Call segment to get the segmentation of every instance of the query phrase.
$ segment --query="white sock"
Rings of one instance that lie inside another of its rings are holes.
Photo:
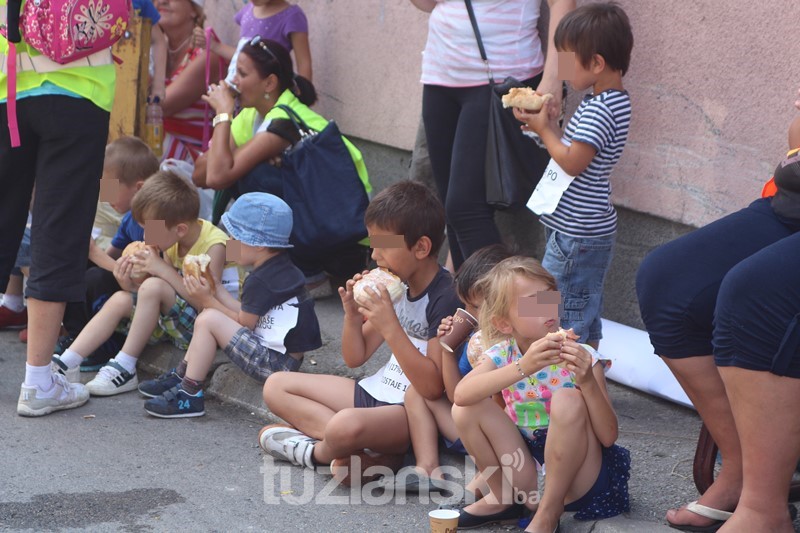
[[[26,363],[26,368],[24,385],[27,387],[35,387],[41,391],[46,391],[51,389],[53,384],[52,371],[49,364],[44,366],[33,366]]]
[[[136,364],[138,359],[124,352],[120,351],[115,357],[114,360],[121,366],[131,374],[135,374]]]
[[[69,368],[71,369],[79,365],[83,360],[83,356],[74,351],[70,349],[66,349],[60,357],[61,361]]]
[[[2,300],[2,306],[7,308],[16,313],[22,312],[25,309],[23,297],[22,295],[14,295],[4,294]]]

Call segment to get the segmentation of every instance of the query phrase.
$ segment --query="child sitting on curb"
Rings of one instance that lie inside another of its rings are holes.
[[[126,246],[132,242],[144,240],[144,229],[136,223],[130,210],[133,198],[147,180],[159,170],[158,159],[143,141],[135,137],[120,137],[106,146],[101,185],[112,184],[110,193],[101,193],[101,197],[109,203],[112,210],[122,216],[109,245],[105,249],[90,238],[89,260],[95,265],[88,268],[85,277],[86,289],[84,302],[69,302],[66,307],[63,322],[68,335],[60,340],[54,352],[61,355],[70,345],[110,296],[121,289],[114,275],[116,263]],[[118,353],[125,340],[123,334],[116,332],[97,349],[86,357],[80,365],[82,372],[96,372]],[[106,202],[99,202],[95,225],[102,215],[100,206]]]
[[[479,346],[480,332],[476,331],[461,345],[452,352],[444,350],[442,354],[442,375],[446,394],[435,400],[429,400],[420,395],[412,385],[406,391],[405,404],[409,425],[410,436],[417,466],[402,469],[394,478],[395,490],[399,492],[438,492],[444,489],[444,478],[440,468],[438,439],[441,434],[448,451],[466,455],[451,414],[453,395],[457,384],[472,368],[467,348],[478,346],[478,353],[483,353]],[[480,278],[499,262],[513,255],[505,244],[494,244],[478,250],[462,264],[455,276],[455,290],[467,312],[476,318],[483,299],[477,285]],[[453,316],[444,318],[438,330],[437,339],[448,332],[452,326]]]
[[[342,484],[348,484],[370,466],[384,466],[394,471],[401,465],[409,444],[408,420],[403,405],[404,394],[410,383],[427,399],[439,398],[444,390],[439,369],[442,349],[436,337],[437,327],[443,318],[453,314],[459,305],[450,274],[437,263],[437,253],[444,240],[444,209],[433,192],[417,182],[403,181],[390,186],[375,197],[366,211],[365,220],[373,250],[372,257],[380,267],[389,269],[408,285],[408,294],[393,305],[385,286],[378,293],[367,288],[368,300],[356,304],[353,289],[360,273],[339,289],[345,314],[342,336],[343,359],[349,368],[361,367],[385,341],[394,355],[377,373],[358,382],[340,376],[279,373],[268,377],[264,389],[264,400],[270,410],[293,426],[271,425],[261,429],[259,439],[261,447],[275,458],[312,469],[319,465],[330,465],[334,475]]]
[[[536,512],[527,531],[543,533],[557,532],[562,512],[576,512],[575,518],[584,520],[607,518],[629,510],[628,486],[630,455],[628,451],[614,444],[618,435],[618,422],[607,392],[603,366],[592,348],[561,336],[559,332],[559,306],[555,280],[535,259],[514,257],[498,263],[481,281],[481,291],[485,298],[479,320],[485,352],[482,362],[456,386],[453,416],[463,443],[485,478],[490,491],[483,498],[461,510],[458,528],[465,529],[497,523],[516,522],[526,513],[525,506]],[[548,469],[546,489],[540,500],[537,488],[537,472],[534,460]],[[501,391],[506,404],[506,417],[489,396]]]
[[[79,365],[85,356],[91,353],[113,334],[122,320],[130,319],[126,341],[117,356],[108,362],[86,386],[92,396],[109,396],[137,389],[136,362],[148,341],[171,340],[180,349],[186,349],[192,336],[198,302],[190,296],[183,283],[180,273],[185,255],[207,254],[212,258],[209,267],[217,286],[224,266],[227,235],[209,222],[197,218],[199,210],[199,195],[192,185],[171,172],[160,171],[146,181],[133,200],[132,211],[135,220],[145,227],[145,241],[156,248],[151,252],[138,252],[133,256],[123,256],[116,262],[114,274],[122,290],[114,293],[63,354],[53,356],[53,369],[63,374],[73,383],[79,380]],[[149,277],[138,283],[131,278],[134,266]],[[163,257],[155,251],[164,251]]]
[[[314,311],[314,302],[305,289],[305,276],[291,261],[287,253],[293,220],[291,209],[282,199],[267,193],[249,193],[239,197],[222,220],[232,238],[226,246],[228,258],[243,266],[254,266],[244,283],[241,304],[219,285],[214,294],[207,283],[192,276],[183,278],[189,296],[199,304],[200,313],[195,323],[194,334],[184,359],[177,368],[155,379],[139,384],[139,392],[151,398],[145,404],[145,411],[154,416],[164,418],[194,417],[204,415],[203,384],[219,346],[237,367],[250,377],[262,383],[274,372],[297,371],[302,363],[304,352],[317,349],[322,345],[319,324]]]

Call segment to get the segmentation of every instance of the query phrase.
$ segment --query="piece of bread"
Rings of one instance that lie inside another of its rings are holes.
[[[576,341],[580,338],[575,333],[573,327],[567,330],[560,328],[556,333],[561,336],[562,342],[566,340],[572,340]],[[567,361],[562,359],[562,362],[558,363],[557,367],[558,366],[562,368],[566,368]]]
[[[389,293],[392,303],[395,304],[405,295],[406,287],[398,277],[389,271],[381,268],[376,268],[366,274],[354,284],[354,298],[357,304],[362,304],[369,300],[369,294],[364,290],[368,287],[380,295],[380,293],[378,285],[384,285]]]
[[[216,291],[216,286],[215,281],[209,267],[211,257],[206,254],[202,254],[198,255],[187,255],[184,259],[182,269],[184,277],[191,276],[199,280],[203,277],[211,289],[212,294]]]
[[[502,96],[502,103],[505,108],[512,107],[520,108],[530,111],[537,111],[541,110],[545,103],[553,98],[552,94],[539,95],[531,88],[525,86],[520,88],[511,88],[508,93]]]
[[[142,241],[133,241],[125,247],[122,252],[122,256],[132,256],[141,251],[146,254],[153,253],[152,247],[147,245]],[[140,283],[151,276],[147,273],[142,271],[140,266],[134,265],[130,276],[133,281]]]
[[[577,341],[580,337],[575,333],[573,328],[566,330],[560,327],[557,333],[562,336],[562,341],[568,340],[572,340]]]

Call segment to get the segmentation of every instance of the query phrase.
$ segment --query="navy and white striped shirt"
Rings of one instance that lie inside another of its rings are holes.
[[[630,97],[626,91],[610,89],[596,95],[586,95],[569,122],[562,139],[568,142],[579,141],[592,146],[598,151],[587,168],[575,178],[563,195],[555,211],[551,214],[541,216],[540,220],[545,226],[570,236],[587,238],[608,236],[616,232],[617,214],[610,200],[611,188],[609,177],[614,166],[618,162],[628,137],[631,115]]]

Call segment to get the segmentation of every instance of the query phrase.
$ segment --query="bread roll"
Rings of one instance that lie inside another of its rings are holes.
[[[557,333],[562,336],[562,341],[568,340],[572,340],[577,341],[580,337],[575,333],[573,328],[566,330],[560,327]]]
[[[138,252],[142,251],[146,254],[152,253],[151,247],[142,241],[133,241],[125,247],[125,248],[122,252],[122,256],[133,256]],[[142,271],[140,266],[134,265],[130,276],[133,281],[140,283],[151,276],[147,273]]]
[[[365,275],[354,284],[354,298],[357,304],[362,304],[369,300],[369,294],[364,290],[368,287],[380,295],[379,285],[384,285],[389,293],[392,303],[395,304],[405,295],[406,287],[398,277],[389,271],[381,268],[376,268]]]
[[[553,98],[552,94],[539,95],[532,89],[528,87],[522,87],[520,88],[511,88],[508,93],[502,96],[502,103],[505,108],[512,107],[520,108],[530,111],[537,111],[541,110],[545,103]]]
[[[560,327],[556,334],[561,335],[562,341],[571,340],[577,341],[580,338],[575,333],[573,328],[566,330]],[[562,362],[557,365],[558,366],[564,368],[566,367],[567,361],[562,359]]]
[[[205,254],[201,254],[199,255],[189,255],[185,256],[182,269],[184,277],[189,276],[195,277],[197,279],[204,278],[211,289],[212,294],[216,289],[215,281],[209,267],[211,259],[209,255]]]

